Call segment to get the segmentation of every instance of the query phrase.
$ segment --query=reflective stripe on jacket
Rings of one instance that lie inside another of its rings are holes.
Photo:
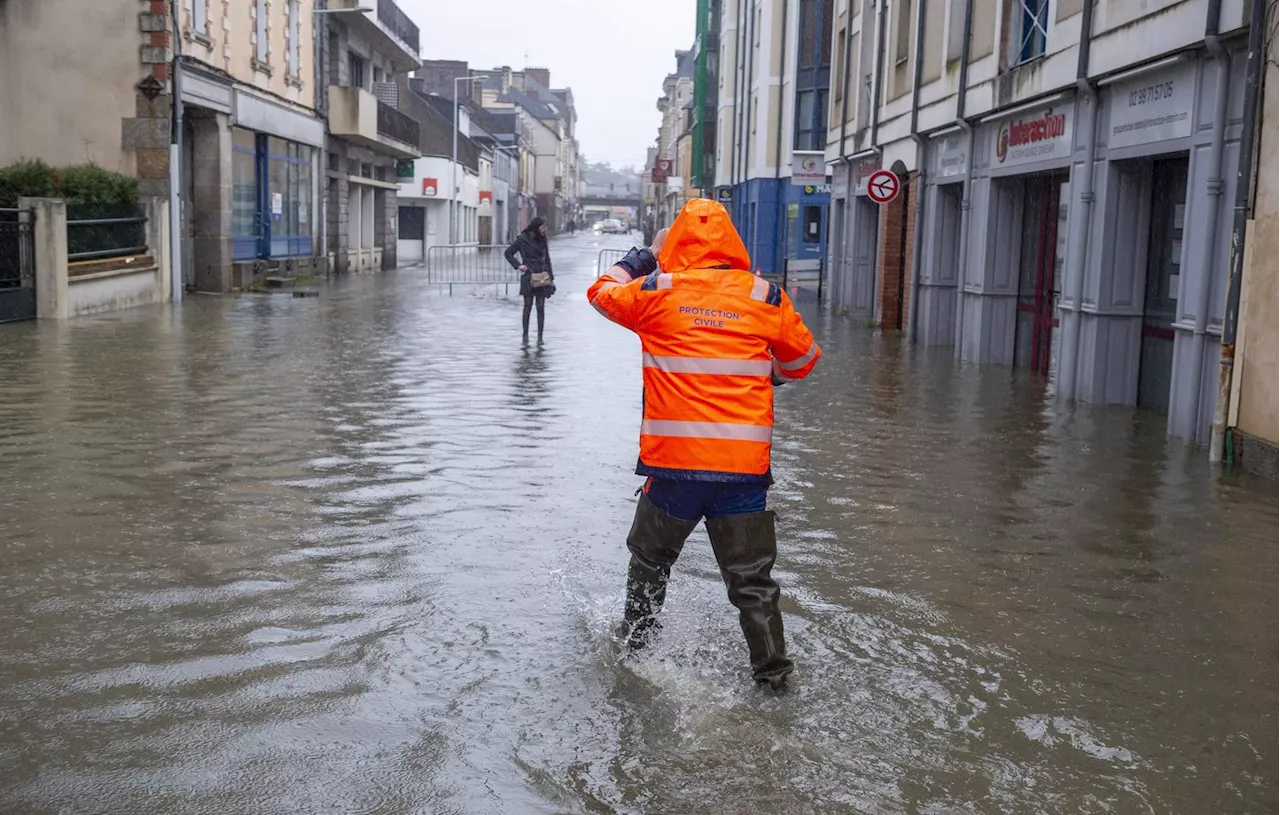
[[[644,405],[638,474],[658,477],[768,484],[773,424],[773,378],[790,381],[808,376],[822,352],[783,290],[748,271],[750,260],[722,205],[699,198],[688,203],[669,232],[659,258],[663,271],[632,281],[624,268],[614,267],[590,287],[587,298],[602,315],[640,335],[643,354]]]

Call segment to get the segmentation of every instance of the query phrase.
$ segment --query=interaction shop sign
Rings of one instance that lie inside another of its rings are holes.
[[[1069,105],[1046,109],[1027,116],[1015,117],[999,123],[994,147],[993,168],[1008,167],[1056,159],[1069,158],[1072,152],[1073,122],[1073,108]]]
[[[1192,135],[1196,80],[1196,67],[1194,63],[1186,63],[1154,77],[1146,76],[1113,86],[1110,109],[1110,148],[1124,147],[1186,137]]]
[[[794,151],[791,166],[791,184],[799,186],[825,184],[827,174],[824,153],[815,151]]]

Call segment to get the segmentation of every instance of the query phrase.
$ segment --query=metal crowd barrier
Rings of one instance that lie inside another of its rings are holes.
[[[610,248],[600,250],[597,260],[597,277],[603,276],[609,269],[626,255],[629,250],[617,249]]]
[[[513,269],[504,256],[507,245],[468,243],[430,246],[426,251],[425,264],[428,283],[447,286],[451,295],[454,285],[505,285],[508,295],[512,284],[518,284],[520,273]]]

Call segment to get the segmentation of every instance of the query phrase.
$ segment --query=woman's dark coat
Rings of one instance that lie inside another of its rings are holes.
[[[532,272],[544,271],[549,273],[554,281],[554,275],[547,242],[545,238],[536,232],[525,231],[520,233],[505,252],[505,257],[512,267],[517,269],[522,264],[528,268],[520,276],[520,296],[543,293],[549,293],[546,288],[537,290],[533,289],[529,283]],[[518,253],[520,260],[515,259]]]

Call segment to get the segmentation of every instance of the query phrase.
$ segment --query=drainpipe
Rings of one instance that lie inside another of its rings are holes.
[[[1236,190],[1229,265],[1229,284],[1225,308],[1220,356],[1219,378],[1210,444],[1210,462],[1222,462],[1231,385],[1233,376],[1244,258],[1244,243],[1250,200],[1250,184],[1257,126],[1260,76],[1263,64],[1264,32],[1266,5],[1262,0],[1252,0],[1244,106],[1244,117],[1236,182]]]
[[[179,18],[179,5],[176,0],[171,0],[169,10],[172,22],[173,59],[171,69],[172,131],[169,160],[170,274],[171,301],[177,303],[183,301],[184,289],[183,258],[182,177],[181,161],[183,152],[184,116],[182,93],[182,42]]]
[[[729,184],[731,188],[736,188],[737,180],[737,155],[739,122],[741,115],[739,100],[741,85],[740,77],[741,73],[740,68],[742,57],[742,51],[741,46],[743,25],[741,12],[744,0],[737,0],[735,8],[735,46],[734,63],[732,67],[734,76],[733,99],[734,108],[730,124],[731,137],[729,161]],[[736,210],[736,195],[733,203]],[[721,66],[725,69],[730,66]]]
[[[751,101],[752,97],[752,85],[754,81],[754,68],[756,48],[754,42],[756,34],[755,15],[752,5],[749,1],[747,5],[749,12],[749,25],[747,39],[748,55],[746,69],[746,81],[744,85],[744,120],[746,124],[743,129],[742,152],[742,157],[740,161],[744,180],[749,183],[749,179],[751,156],[751,127],[753,126]],[[755,239],[755,231],[753,223],[749,228],[753,243]]]
[[[920,0],[917,16],[915,60],[910,125],[911,137],[916,145],[917,192],[915,196],[913,251],[910,274],[911,284],[907,320],[907,337],[910,342],[916,341],[917,308],[920,285],[921,254],[923,243],[922,215],[927,174],[924,167],[925,140],[919,133],[918,122],[924,51],[924,31],[927,0]]]
[[[1230,57],[1217,36],[1218,18],[1213,7],[1220,4],[1216,2],[1210,6],[1210,20],[1206,27],[1205,47],[1215,57],[1215,112],[1208,164],[1212,174],[1208,181],[1209,212],[1203,223],[1200,284],[1196,293],[1196,317],[1194,323],[1195,348],[1192,391],[1194,395],[1192,414],[1195,418],[1192,438],[1199,440],[1201,429],[1204,425],[1201,407],[1205,391],[1203,371],[1209,351],[1208,320],[1217,248],[1217,226],[1225,189],[1223,166],[1228,99]]]
[[[788,230],[781,228],[784,222],[785,210],[783,187],[781,180],[781,166],[783,123],[785,107],[784,83],[787,72],[787,36],[789,17],[788,0],[782,0],[782,17],[780,67],[778,94],[778,110],[775,146],[775,183],[777,199],[777,221],[778,227],[775,231],[775,235],[782,235],[779,253],[783,272],[783,286],[786,287],[788,241],[789,237]]]
[[[745,181],[749,172],[746,162],[745,144],[749,139],[750,109],[750,91],[749,64],[751,60],[753,47],[751,33],[754,16],[749,0],[744,0],[743,4],[745,16],[742,22],[742,35],[741,80],[739,94],[741,103],[737,112],[740,119],[738,141],[735,145],[737,159],[739,182]]]
[[[326,259],[325,267],[326,275],[332,272],[327,263],[329,238],[327,214],[330,203],[328,199],[327,159],[328,149],[327,95],[328,48],[328,15],[312,13],[313,40],[315,51],[319,56],[315,61],[315,101],[317,116],[325,125],[325,145],[319,150],[318,167],[318,176],[320,208],[319,237],[319,250]],[[326,7],[326,0],[315,0],[315,11],[323,11]]]
[[[863,0],[848,0],[846,7],[846,21],[844,47],[844,74],[841,80],[843,85],[841,105],[841,119],[839,156],[842,162],[848,163],[846,146],[848,115],[848,105],[850,86],[850,73],[852,58],[851,54],[852,30],[852,20],[854,4]]]
[[[871,134],[870,147],[878,149],[879,112],[883,78],[885,54],[884,52],[885,44],[887,13],[885,5],[889,0],[877,0],[877,33],[876,62],[873,85],[873,97],[871,101]]]
[[[1097,111],[1099,104],[1098,93],[1088,79],[1094,2],[1085,0],[1079,45],[1076,87],[1078,95],[1088,105],[1088,113],[1085,118],[1087,135],[1085,164],[1079,197],[1081,209],[1070,236],[1071,243],[1067,258],[1067,282],[1070,286],[1070,308],[1063,321],[1063,338],[1060,363],[1062,378],[1058,392],[1062,398],[1075,399],[1077,387],[1078,361],[1081,346],[1082,306],[1085,273],[1091,228],[1091,216],[1094,199],[1094,182],[1097,145]]]
[[[964,310],[964,287],[967,276],[968,260],[969,203],[974,159],[975,132],[966,118],[966,111],[972,27],[975,0],[966,0],[965,15],[957,105],[956,123],[966,135],[966,168],[963,182],[960,220],[959,253],[959,273],[957,277],[955,333],[954,349],[957,359],[962,357]]]

